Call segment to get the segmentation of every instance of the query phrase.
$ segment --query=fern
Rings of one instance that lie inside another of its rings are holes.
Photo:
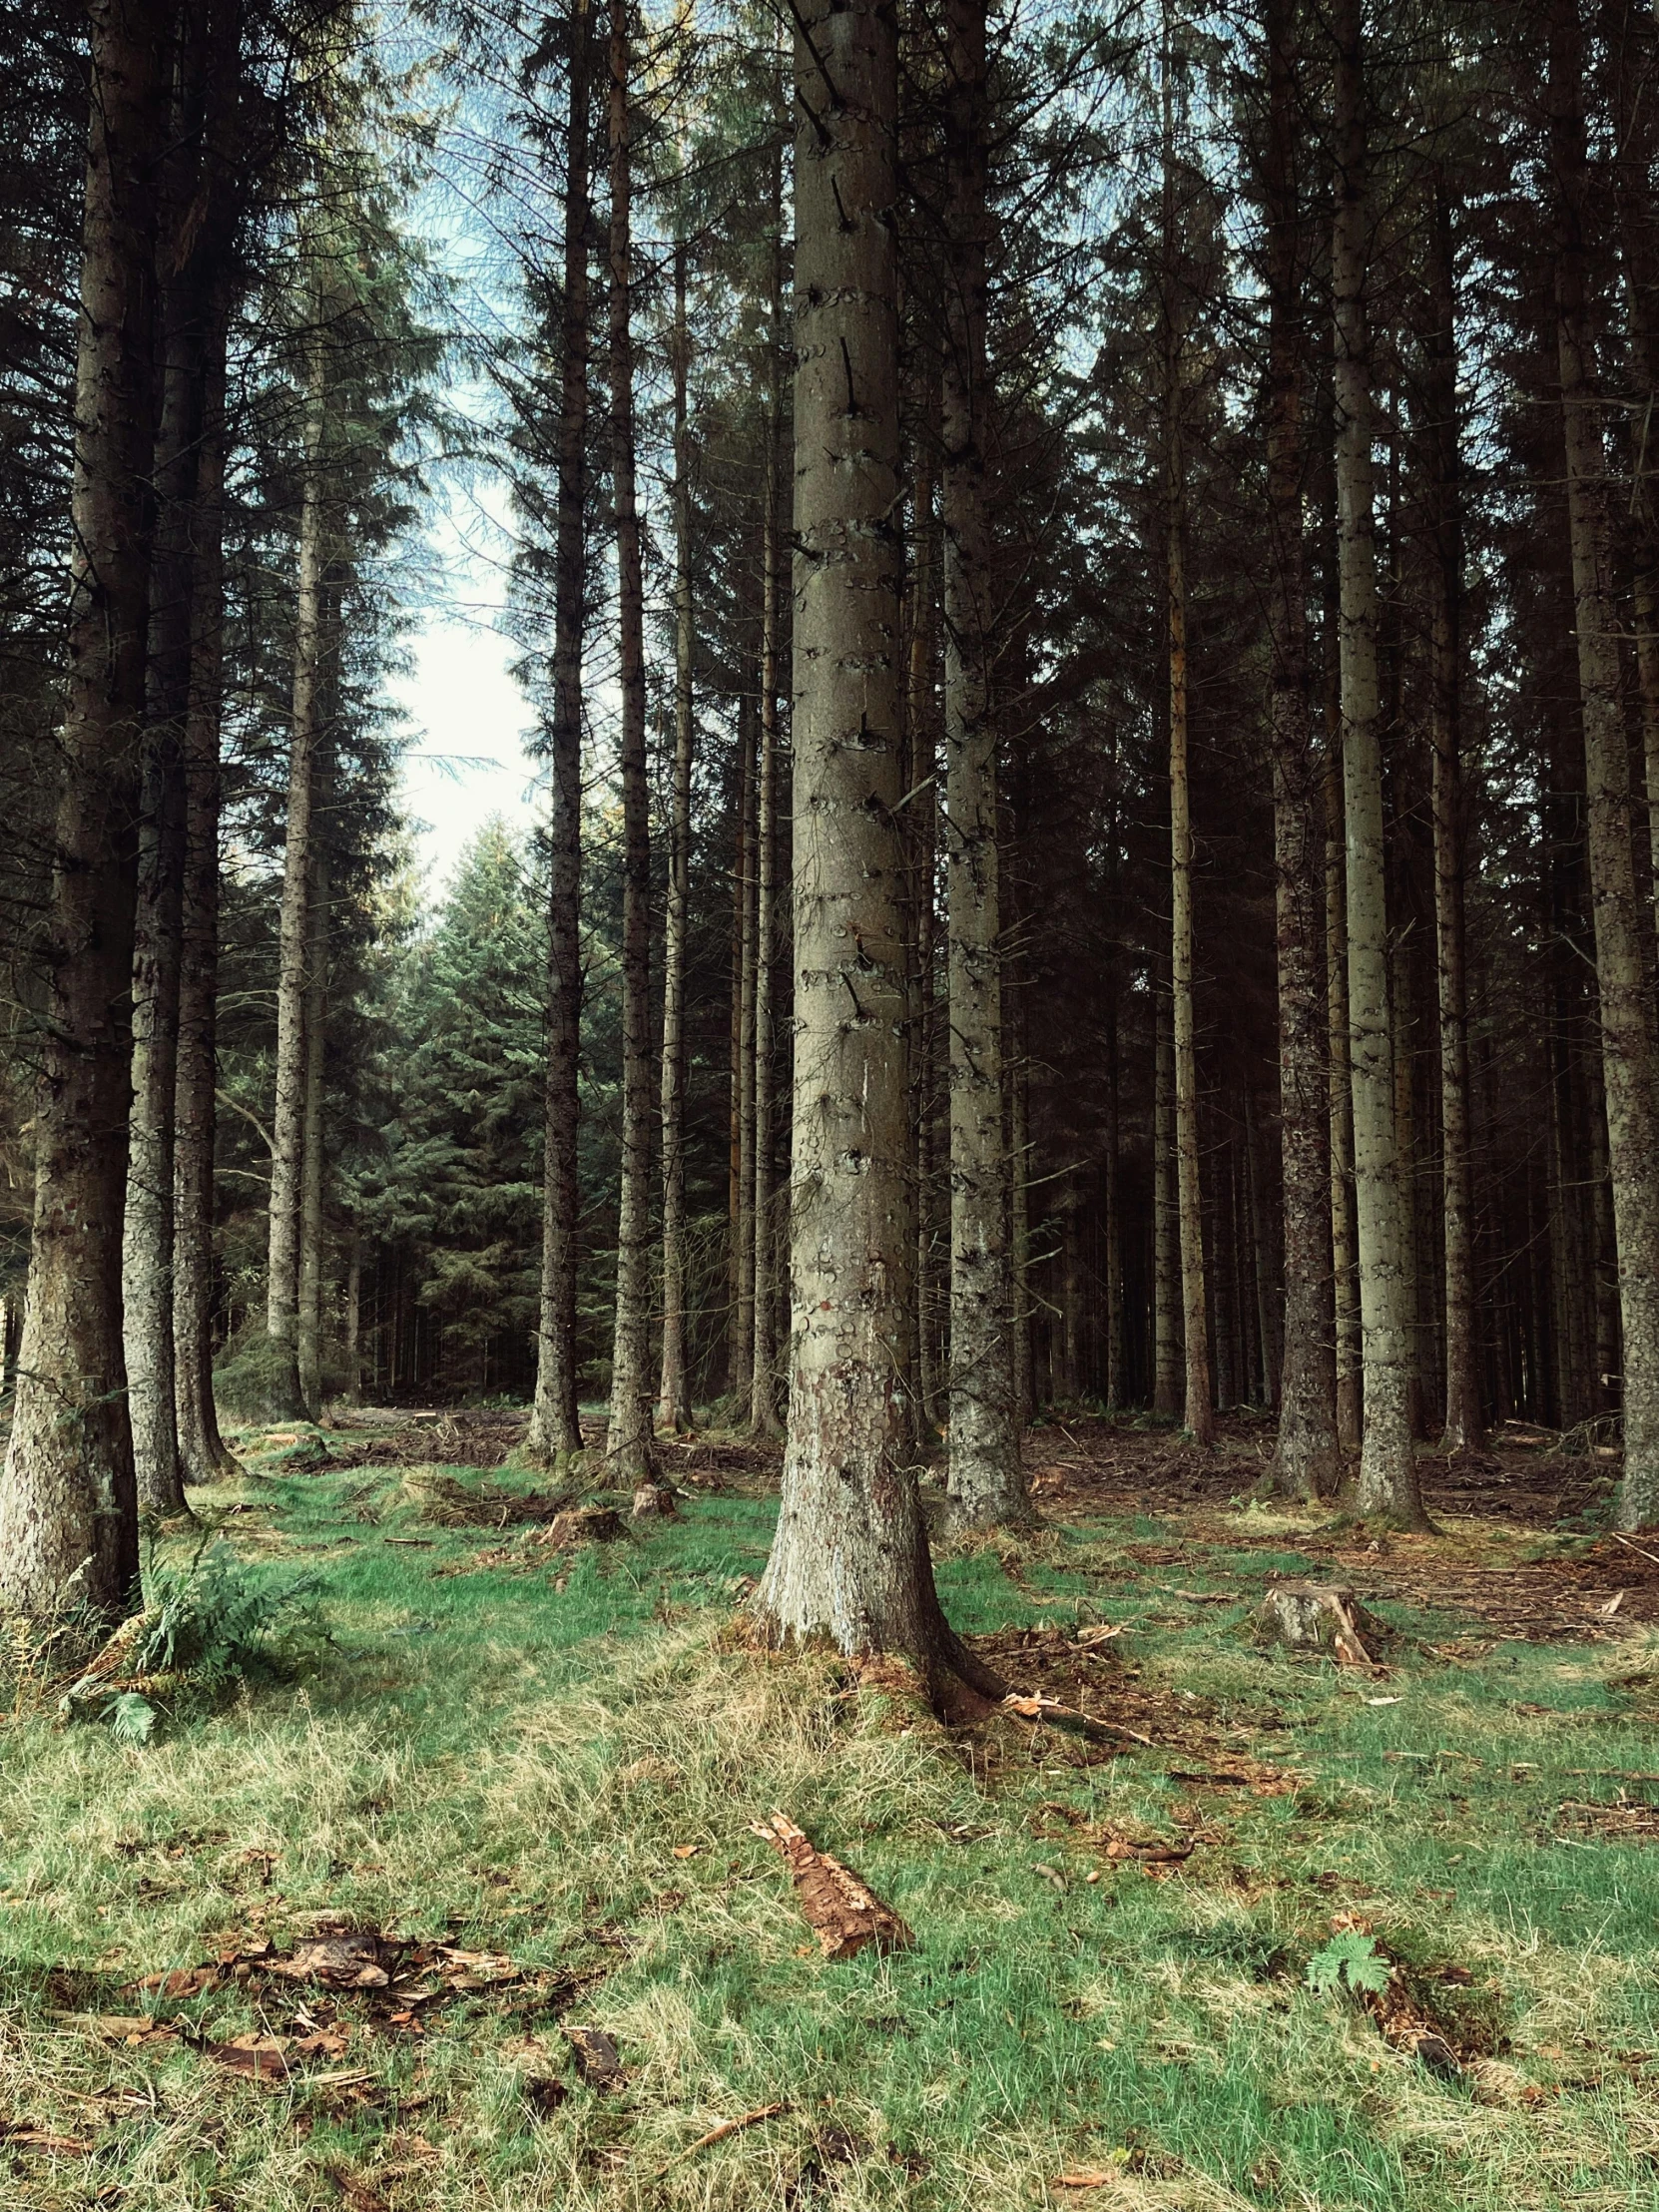
[[[1368,1991],[1380,1995],[1386,1987],[1390,1970],[1389,1963],[1371,1936],[1351,1930],[1341,1932],[1308,1960],[1307,1985],[1317,1993],[1328,1994],[1345,1986],[1350,1992]]]

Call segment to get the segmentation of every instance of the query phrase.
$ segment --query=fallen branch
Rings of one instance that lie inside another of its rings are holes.
[[[818,1851],[800,1828],[778,1810],[765,1822],[752,1823],[752,1832],[773,1845],[788,1863],[803,1910],[827,1959],[848,1959],[869,1946],[885,1951],[910,1947],[915,1939],[910,1928],[858,1878],[831,1856]]]
[[[702,2150],[752,2125],[781,2114],[789,2108],[785,2102],[779,2101],[762,2106],[718,2124],[668,2160],[654,2175],[655,2180],[662,2180],[672,2168]]]
[[[1153,1749],[1153,1739],[1121,1725],[1101,1721],[1041,1695],[1024,1696],[1009,1692],[1002,1700],[1003,1709],[1022,1719],[1101,1741],[1125,1741]]]

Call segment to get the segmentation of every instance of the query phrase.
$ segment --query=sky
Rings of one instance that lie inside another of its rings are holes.
[[[427,902],[435,900],[467,839],[494,815],[526,828],[540,805],[537,770],[524,751],[523,734],[533,725],[530,708],[508,671],[513,648],[474,611],[468,618],[438,605],[426,617],[423,627],[402,642],[411,663],[409,673],[389,686],[391,696],[408,717],[410,733],[402,784],[402,805],[410,823]]]

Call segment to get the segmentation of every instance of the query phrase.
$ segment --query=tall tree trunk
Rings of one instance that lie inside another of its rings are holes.
[[[951,1633],[938,1603],[909,1455],[910,1421],[893,1355],[904,1334],[913,1238],[905,1132],[903,858],[899,834],[898,502],[898,427],[895,240],[897,68],[894,16],[874,0],[805,0],[796,17],[797,346],[794,679],[796,1039],[794,1101],[791,1402],[780,1517],[757,1608],[778,1639],[827,1635],[839,1650],[906,1653],[939,1703],[964,1679],[997,1688]]]
[[[933,1203],[935,1180],[935,1066],[937,1038],[935,991],[935,886],[939,815],[935,731],[936,592],[938,532],[934,508],[933,456],[926,435],[916,436],[911,498],[914,557],[911,575],[905,713],[907,745],[907,822],[913,841],[913,906],[915,938],[910,1015],[909,1121],[914,1143],[916,1214],[914,1296],[916,1360],[914,1383],[917,1445],[925,1449],[935,1441],[938,1390],[937,1306],[933,1244]]]
[[[758,700],[745,694],[738,708],[739,776],[733,918],[733,1036],[731,1118],[731,1392],[736,1403],[754,1392],[756,1225],[754,1216],[756,1131],[755,1105],[756,1053],[758,777],[757,772]]]
[[[687,258],[683,237],[676,242],[674,262],[675,322],[672,335],[675,574],[675,634],[674,753],[665,937],[661,1089],[663,1205],[663,1313],[658,1421],[673,1431],[692,1426],[686,1358],[685,1017],[694,735],[693,660],[695,638],[691,530],[691,446],[688,417],[689,336],[686,311]]]
[[[278,925],[277,1015],[269,1234],[268,1322],[271,1356],[266,1408],[273,1419],[298,1419],[305,1413],[298,1370],[298,1328],[306,1061],[305,1024],[312,866],[312,818],[317,758],[322,744],[324,617],[328,555],[323,482],[327,387],[323,294],[319,284],[310,307],[317,320],[307,339],[307,383],[284,861]]]
[[[313,858],[307,931],[304,1030],[305,1048],[299,1215],[298,1298],[296,1316],[296,1365],[302,1404],[308,1420],[321,1420],[323,1399],[322,1363],[324,1144],[323,1123],[327,994],[329,878],[325,856],[318,850]]]
[[[1430,330],[1426,403],[1432,454],[1434,555],[1430,578],[1432,809],[1443,1191],[1445,1389],[1443,1445],[1447,1452],[1477,1448],[1484,1435],[1475,1299],[1474,1234],[1464,911],[1467,829],[1461,766],[1461,614],[1463,549],[1456,381],[1455,289],[1451,203],[1443,177],[1435,174],[1429,262]]]
[[[774,998],[777,958],[779,867],[778,809],[780,762],[778,699],[783,559],[780,524],[780,475],[782,319],[782,162],[774,156],[763,483],[763,586],[757,818],[755,968],[753,1357],[750,1422],[755,1434],[772,1438],[781,1433],[777,1367],[780,1308],[779,1244],[774,1185],[776,1137],[776,1028]]]
[[[1336,213],[1333,238],[1338,534],[1341,581],[1340,645],[1347,865],[1348,981],[1364,1391],[1364,1430],[1357,1499],[1361,1511],[1418,1528],[1426,1523],[1417,1483],[1410,1418],[1410,1352],[1401,1259],[1399,1167],[1393,1101],[1385,896],[1373,457],[1374,405],[1367,286],[1370,218],[1362,0],[1335,0],[1332,22],[1336,51]]]
[[[582,969],[580,929],[583,672],[586,594],[586,513],[590,330],[589,234],[591,220],[589,171],[592,31],[589,0],[574,0],[569,16],[567,163],[564,196],[563,315],[557,457],[548,960],[542,1245],[535,1393],[523,1453],[531,1464],[567,1465],[583,1449],[578,1403],[577,1318],[579,1082]]]
[[[220,1432],[214,1395],[212,1331],[214,1264],[221,780],[225,614],[223,576],[226,368],[229,280],[222,277],[211,320],[196,493],[190,691],[184,743],[185,823],[174,1134],[175,1224],[173,1307],[177,1432],[184,1481],[200,1485],[241,1471]]]
[[[629,0],[611,0],[608,119],[610,164],[609,310],[610,428],[617,564],[621,767],[624,846],[622,948],[622,1133],[616,1295],[607,1467],[613,1481],[637,1484],[655,1475],[649,1372],[651,1300],[650,1157],[650,867],[641,536],[636,493],[634,377],[631,311],[631,130]]]
[[[361,1292],[362,1258],[360,1237],[353,1235],[350,1241],[347,1262],[342,1340],[343,1365],[345,1377],[343,1394],[346,1405],[356,1406],[362,1403],[361,1317]]]
[[[1620,1525],[1637,1530],[1659,1524],[1659,1118],[1656,1114],[1653,1010],[1646,985],[1631,838],[1629,748],[1624,722],[1607,510],[1605,449],[1594,387],[1594,359],[1587,299],[1584,210],[1587,176],[1578,0],[1553,0],[1549,26],[1550,145],[1561,224],[1556,269],[1557,343],[1566,456],[1567,494],[1587,796],[1587,847],[1593,906],[1608,1150],[1613,1192],[1623,1339],[1624,1472],[1617,1505]]]
[[[126,1600],[138,1570],[135,1479],[122,1341],[121,1263],[128,1138],[131,992],[150,566],[156,176],[167,123],[163,71],[172,10],[143,0],[94,0],[90,10],[90,126],[83,230],[71,516],[73,552],[46,968],[49,992],[34,1117],[35,1192],[25,1326],[0,1506],[0,1606],[43,1617],[69,1601],[112,1612]]]
[[[1105,1258],[1104,1275],[1105,1396],[1108,1407],[1115,1409],[1126,1403],[1120,1164],[1121,1141],[1119,1000],[1115,980],[1107,1007],[1104,1138],[1104,1157],[1101,1176],[1102,1206],[1102,1236]]]
[[[1320,769],[1313,733],[1302,520],[1306,343],[1301,304],[1302,227],[1296,168],[1298,68],[1295,0],[1268,0],[1266,19],[1270,72],[1266,191],[1269,226],[1269,373],[1268,484],[1273,567],[1270,619],[1273,652],[1270,711],[1275,836],[1280,1105],[1284,1238],[1284,1344],[1278,1442],[1267,1487],[1295,1496],[1315,1498],[1335,1489],[1339,1461],[1333,1332],[1328,1077],[1321,944],[1324,855]]]
[[[1176,1166],[1174,1054],[1170,999],[1159,978],[1154,991],[1153,1225],[1154,1301],[1154,1412],[1173,1419],[1180,1405],[1182,1377],[1179,1213]]]
[[[1163,169],[1162,184],[1163,385],[1162,389],[1171,855],[1171,989],[1174,1095],[1174,1131],[1184,1349],[1184,1426],[1196,1443],[1209,1446],[1215,1437],[1200,1169],[1194,1001],[1193,848],[1188,762],[1188,689],[1185,479],[1183,385],[1185,373],[1184,317],[1177,303],[1179,240],[1175,188],[1175,123],[1170,8],[1165,2],[1162,79]]]
[[[1348,987],[1348,947],[1340,705],[1328,710],[1329,747],[1324,772],[1325,826],[1325,909],[1327,1020],[1330,1075],[1331,1236],[1336,1380],[1336,1427],[1340,1453],[1351,1458],[1361,1450],[1362,1377],[1354,1227],[1353,1118]],[[1328,609],[1327,646],[1335,669],[1335,617]]]
[[[1004,1136],[996,726],[991,691],[993,661],[991,539],[986,502],[986,452],[990,407],[985,346],[987,82],[985,0],[946,0],[947,78],[945,133],[947,253],[946,340],[942,378],[941,538],[943,547],[945,796],[951,1199],[949,1490],[962,1523],[987,1527],[1029,1517],[1012,1392],[1008,1165]]]

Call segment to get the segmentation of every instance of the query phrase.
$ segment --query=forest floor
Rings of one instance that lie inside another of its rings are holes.
[[[330,1637],[307,1672],[132,1748],[25,1695],[0,1723],[0,2201],[21,2211],[230,2212],[989,2212],[1070,2203],[1114,2212],[1659,2210],[1659,1553],[1598,1531],[1611,1465],[1512,1430],[1491,1453],[1423,1466],[1438,1536],[1383,1535],[1249,1501],[1272,1429],[1240,1417],[1206,1455],[1151,1427],[1069,1416],[1032,1431],[1029,1458],[1047,1525],[1028,1538],[939,1544],[945,1607],[1018,1688],[1044,1692],[1125,1732],[1110,1744],[1004,1719],[947,1731],[882,1681],[822,1655],[765,1657],[741,1631],[775,1511],[777,1454],[721,1436],[674,1450],[681,1516],[604,1544],[568,1546],[543,1484],[506,1469],[511,1416],[398,1413],[237,1437],[247,1475],[195,1504],[255,1577],[309,1573]],[[777,1807],[863,1877],[915,1932],[911,1949],[826,1961],[778,1855],[751,1830]],[[1271,1577],[1342,1579],[1386,1626],[1375,1670],[1258,1647],[1248,1619]],[[1343,1959],[1378,1991],[1328,1985]]]

